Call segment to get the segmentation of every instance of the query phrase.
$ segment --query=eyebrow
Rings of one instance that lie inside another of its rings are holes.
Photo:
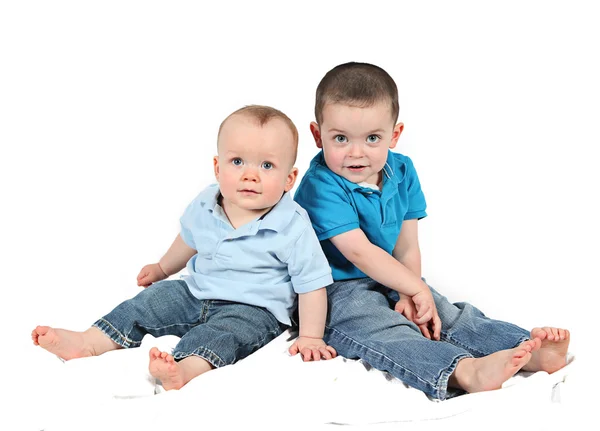
[[[384,133],[385,131],[385,130],[380,128],[378,129],[377,129],[370,131],[367,133],[368,135],[378,133]],[[333,128],[335,129],[330,129],[329,128],[328,133],[336,133],[345,134],[346,132],[342,130]]]
[[[224,157],[228,158],[229,157],[241,157],[241,152],[237,151],[229,150],[227,150],[224,155]],[[276,160],[278,156],[274,153],[265,153],[262,158],[263,158],[268,161],[269,160]]]

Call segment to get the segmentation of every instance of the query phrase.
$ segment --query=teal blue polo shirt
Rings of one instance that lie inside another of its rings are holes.
[[[383,184],[381,192],[349,181],[331,171],[326,165],[322,151],[313,158],[294,195],[294,200],[308,212],[315,231],[332,269],[334,281],[368,277],[344,257],[331,242],[330,238],[354,229],[360,228],[371,242],[391,254],[394,248],[404,220],[426,218],[426,203],[416,171],[410,157],[389,151],[386,163],[383,169]]]
[[[236,229],[232,226],[218,201],[220,193],[218,185],[211,185],[200,193],[189,205],[181,218],[181,236],[186,244],[198,252],[187,263],[188,275],[183,277],[193,295],[199,299],[212,299],[239,302],[266,308],[281,322],[289,326],[297,295],[325,287],[333,282],[330,267],[312,227],[307,213],[286,192],[269,213]]]

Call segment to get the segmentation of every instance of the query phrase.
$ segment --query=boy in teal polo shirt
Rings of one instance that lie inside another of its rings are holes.
[[[317,146],[322,150],[312,161],[295,194],[295,200],[306,209],[332,269],[334,283],[328,287],[329,311],[324,340],[342,356],[361,359],[435,398],[442,400],[461,393],[496,389],[520,370],[553,372],[565,366],[570,335],[567,330],[549,327],[535,328],[529,332],[513,324],[487,318],[478,309],[467,303],[452,304],[422,280],[417,221],[426,216],[426,203],[414,165],[409,157],[389,151],[396,146],[404,125],[397,122],[399,110],[397,87],[392,78],[380,67],[363,63],[347,63],[335,67],[324,76],[317,89],[315,111],[316,121],[309,125]]]
[[[292,354],[300,353],[305,361],[334,358],[337,352],[322,341],[328,300],[324,287],[332,282],[331,271],[305,211],[288,196],[299,172],[294,166],[298,141],[297,128],[287,116],[274,108],[263,106],[247,106],[233,113],[222,122],[218,136],[218,155],[214,159],[214,170],[218,183],[203,190],[187,208],[181,218],[181,231],[161,261],[144,266],[137,277],[138,285],[147,288],[133,298],[122,303],[84,332],[78,332],[38,325],[32,332],[33,343],[66,360],[97,355],[120,348],[139,347],[146,333],[154,336],[175,335],[181,338],[173,352],[161,352],[155,347],[150,350],[149,371],[167,390],[179,389],[195,377],[213,368],[235,363],[268,343],[288,327],[298,294],[299,336],[289,349]],[[182,270],[186,265],[190,274],[179,280],[164,280],[169,276]]]

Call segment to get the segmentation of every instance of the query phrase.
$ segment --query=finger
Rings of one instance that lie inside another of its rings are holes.
[[[424,316],[425,316],[432,311],[432,309],[431,305],[423,305],[417,310],[417,314],[416,318],[419,319],[420,319]],[[431,318],[431,314],[430,314],[429,318]]]
[[[290,347],[288,351],[293,356],[299,353],[299,351],[297,343],[294,342]]]
[[[321,347],[319,350],[321,357],[322,358],[326,360],[332,359],[332,355],[331,354],[327,349],[326,347]]]
[[[326,348],[331,354],[332,358],[338,357],[337,356],[337,351],[331,346],[326,346]]]
[[[321,359],[321,355],[318,349],[316,347],[312,349],[313,360],[315,361],[319,361]]]
[[[420,317],[417,314],[417,318],[415,320],[416,323],[420,325],[420,324],[424,324],[431,320],[433,313],[431,309],[430,309]]]
[[[438,341],[440,340],[441,332],[441,326],[442,328],[441,320],[438,314],[436,313],[433,319],[433,331],[434,329],[433,338],[434,340]]]
[[[419,325],[419,327],[423,335],[427,338],[431,340],[431,335],[428,327],[427,324],[423,324],[425,325]]]
[[[304,348],[301,350],[301,354],[304,362],[307,362],[311,360],[311,356],[312,352],[309,348]]]

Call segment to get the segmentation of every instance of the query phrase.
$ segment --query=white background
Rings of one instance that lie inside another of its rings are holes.
[[[527,327],[551,325],[572,329],[572,349],[582,364],[595,358],[598,293],[598,184],[597,161],[599,105],[598,15],[587,2],[388,2],[362,2],[221,2],[207,6],[197,2],[4,2],[0,7],[0,182],[2,203],[0,232],[2,362],[8,387],[26,393],[28,368],[35,367],[36,352],[28,335],[37,323],[82,330],[121,301],[139,292],[134,280],[141,266],[158,260],[178,233],[179,215],[199,190],[214,180],[212,168],[218,125],[230,112],[247,104],[269,104],[287,113],[300,129],[300,146],[297,165],[302,175],[317,150],[307,127],[313,119],[314,90],[322,76],[335,65],[349,61],[371,62],[385,68],[397,82],[400,98],[400,119],[406,127],[396,150],[410,156],[417,167],[428,204],[428,217],[420,223],[423,271],[429,282],[452,300],[473,302],[488,315]],[[578,374],[580,388],[596,386],[597,371]]]

